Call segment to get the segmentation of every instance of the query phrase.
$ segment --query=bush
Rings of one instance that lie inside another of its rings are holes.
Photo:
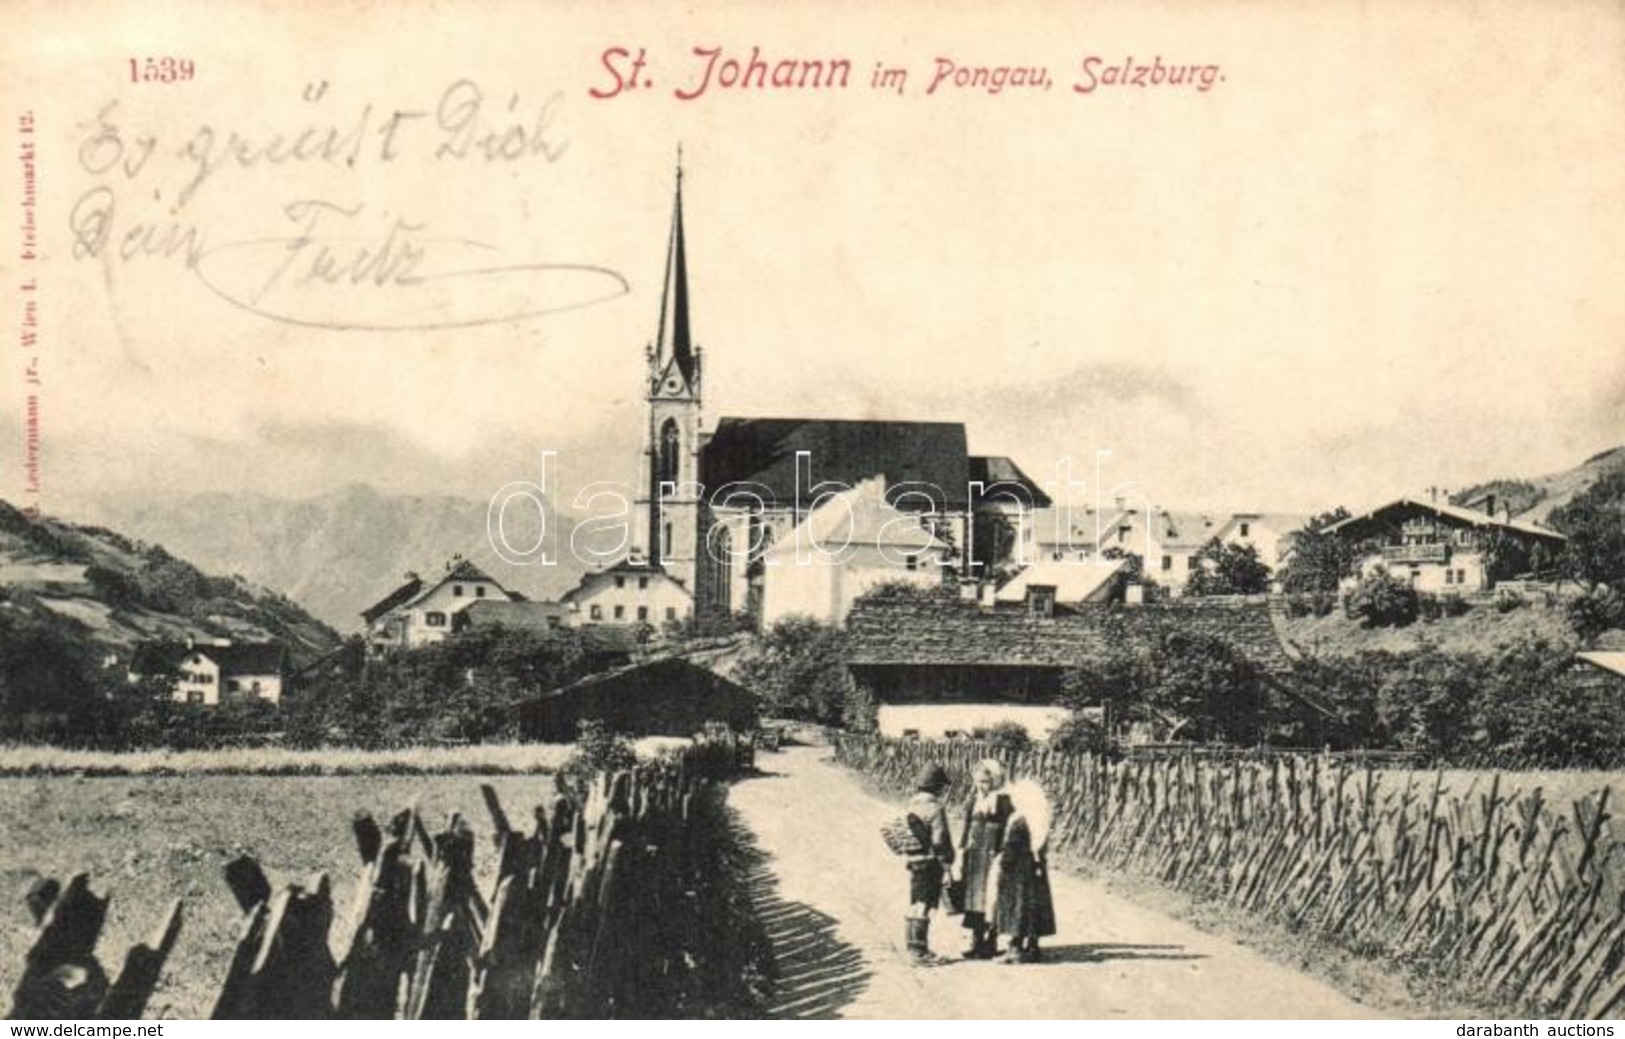
[[[1589,643],[1604,631],[1617,628],[1625,628],[1625,596],[1605,585],[1599,586],[1569,601],[1565,609],[1568,624],[1582,642]]]
[[[632,769],[637,763],[637,757],[631,741],[626,735],[609,730],[602,721],[586,719],[580,722],[575,749],[560,769],[560,774],[568,783],[579,788],[599,773],[613,773]]]
[[[1419,610],[1417,593],[1409,583],[1388,573],[1385,569],[1379,567],[1361,581],[1349,595],[1346,608],[1350,616],[1361,621],[1364,627],[1403,626],[1416,621]]]
[[[1495,602],[1496,611],[1503,614],[1509,613],[1526,605],[1526,600],[1522,595],[1512,592],[1504,592],[1497,595]]]
[[[1024,725],[1014,721],[1002,721],[992,726],[976,728],[972,732],[972,739],[993,744],[997,749],[1019,753],[1027,750],[1032,746],[1033,740]]]
[[[1109,738],[1104,728],[1095,717],[1079,712],[1072,712],[1048,735],[1047,744],[1050,749],[1065,753],[1103,754],[1109,750]]]

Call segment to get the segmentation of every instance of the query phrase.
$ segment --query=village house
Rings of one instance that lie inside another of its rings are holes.
[[[288,669],[288,656],[284,646],[276,642],[241,643],[222,640],[207,642],[191,639],[184,645],[147,643],[137,647],[130,664],[129,678],[132,682],[151,677],[170,676],[173,681],[172,698],[177,702],[207,706],[263,700],[272,703],[280,702]]]
[[[1228,642],[1272,681],[1291,673],[1291,662],[1276,631],[1263,596],[1136,605],[1087,603],[1060,610],[1040,591],[1031,589],[1024,603],[988,607],[944,597],[874,597],[857,602],[847,619],[851,677],[878,704],[877,724],[882,735],[939,738],[1005,722],[1021,724],[1035,739],[1045,737],[1069,713],[1061,702],[1068,671],[1101,663],[1115,650],[1148,648],[1175,632],[1209,635]]]
[[[1488,500],[1489,509],[1481,511],[1437,501],[1402,498],[1327,527],[1327,533],[1359,546],[1358,579],[1382,569],[1408,582],[1419,591],[1442,594],[1463,594],[1490,590],[1497,581],[1538,570],[1561,550],[1566,538],[1560,533],[1531,522],[1515,520],[1494,511],[1494,498]]]
[[[454,615],[454,634],[497,630],[542,633],[579,627],[578,611],[570,604],[559,602],[486,598],[478,599]]]
[[[576,739],[581,721],[597,720],[616,732],[645,736],[654,735],[688,737],[710,724],[724,724],[737,733],[755,729],[758,712],[756,696],[695,660],[679,656],[631,663],[592,675],[522,702],[516,709],[518,727],[525,738],[561,743]]]
[[[1307,516],[1292,513],[1178,511],[1130,503],[1118,498],[1111,506],[1057,506],[1037,511],[1033,517],[1035,558],[1084,562],[1110,558],[1127,553],[1142,557],[1145,577],[1176,598],[1182,594],[1198,563],[1197,554],[1213,539],[1232,545],[1250,546],[1272,571],[1280,568],[1289,556],[1293,536],[1309,521]]]
[[[761,624],[765,627],[792,615],[808,616],[833,625],[841,625],[855,599],[881,584],[904,584],[927,588],[940,587],[954,562],[948,542],[934,534],[920,516],[900,510],[885,501],[883,477],[872,477],[851,490],[830,498],[794,527],[786,539],[771,546],[762,556]]]
[[[702,351],[692,340],[679,169],[657,335],[647,348],[645,476],[636,504],[632,549],[623,567],[602,572],[614,577],[665,575],[687,596],[691,611],[711,615],[745,612],[760,622],[770,601],[777,616],[810,596],[817,616],[839,616],[854,595],[850,589],[885,579],[914,580],[925,555],[967,579],[996,564],[1032,535],[1026,521],[1032,510],[1050,501],[1010,458],[970,455],[962,423],[786,418],[721,418],[713,431],[702,429]],[[813,576],[766,563],[775,546],[796,540],[795,530],[831,500],[874,479],[885,508],[914,516],[924,539],[916,556],[876,549],[854,568],[829,568]],[[600,607],[600,621],[612,621],[608,611],[621,607],[625,623],[637,621],[632,611],[646,607],[650,624],[660,622],[669,604],[608,598],[602,575],[591,575],[570,599],[587,609]]]
[[[403,584],[362,613],[370,650],[376,654],[421,647],[444,640],[454,633],[462,622],[460,614],[474,604],[489,601],[515,602],[520,597],[508,591],[476,565],[465,559],[455,558],[448,562],[442,575],[431,581],[409,572]]]
[[[580,626],[611,625],[615,626],[650,625],[658,631],[665,625],[679,623],[687,619],[693,609],[690,591],[658,564],[629,557],[604,569],[586,574],[576,587],[563,595],[560,603],[569,609]]]

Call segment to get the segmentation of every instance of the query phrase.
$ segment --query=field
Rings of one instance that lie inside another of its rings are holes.
[[[307,750],[267,747],[180,751],[162,749],[125,752],[82,751],[45,746],[0,745],[0,776],[302,775],[477,774],[487,775],[548,773],[556,770],[572,750],[568,744],[501,743],[460,746],[410,747],[392,750],[365,750],[338,748]],[[651,739],[638,743],[638,752],[646,754],[675,741]]]
[[[354,896],[358,860],[350,830],[350,818],[361,808],[383,818],[415,802],[433,826],[456,810],[471,819],[482,837],[491,830],[477,787],[484,781],[493,785],[517,825],[552,794],[552,780],[538,776],[433,775],[285,776],[200,775],[196,776],[13,777],[0,780],[0,901],[0,1007],[8,1007],[33,933],[23,897],[40,875],[62,878],[87,870],[98,895],[113,895],[99,956],[108,970],[116,973],[127,946],[148,936],[176,897],[185,901],[186,920],[178,944],[147,1017],[206,1018],[239,934],[239,912],[220,875],[224,864],[241,853],[256,856],[274,883],[298,882],[326,870],[334,884],[335,904],[346,913]],[[494,857],[483,853],[475,860],[491,868]]]

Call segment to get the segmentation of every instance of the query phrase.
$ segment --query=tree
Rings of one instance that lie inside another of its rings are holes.
[[[792,616],[779,620],[762,639],[756,653],[740,664],[741,683],[761,697],[764,714],[841,726],[857,693],[848,671],[846,636],[839,630],[806,616]]]
[[[1193,555],[1191,572],[1185,586],[1186,594],[1200,596],[1215,595],[1259,594],[1268,590],[1271,569],[1260,560],[1255,546],[1247,544],[1225,543],[1215,536]]]
[[[1569,537],[1564,553],[1563,569],[1566,575],[1591,585],[1603,583],[1616,587],[1625,586],[1625,469],[1606,475],[1566,504],[1554,510],[1549,517],[1549,524]]]
[[[1201,634],[1181,632],[1167,636],[1153,657],[1151,682],[1146,700],[1149,707],[1181,721],[1175,735],[1249,745],[1258,742],[1264,730],[1267,703],[1262,676],[1246,657],[1224,640]]]
[[[1392,575],[1384,568],[1378,567],[1358,584],[1347,600],[1347,609],[1350,615],[1360,620],[1364,627],[1404,626],[1417,619],[1419,608],[1417,593],[1409,583]]]
[[[1280,574],[1282,589],[1289,593],[1336,593],[1343,579],[1354,575],[1357,558],[1357,546],[1346,539],[1327,532],[1327,528],[1350,517],[1348,511],[1341,507],[1315,517],[1293,536],[1290,555]]]

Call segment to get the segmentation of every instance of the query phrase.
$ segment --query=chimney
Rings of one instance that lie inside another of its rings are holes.
[[[1497,510],[1497,500],[1495,495],[1492,493],[1486,496],[1483,502],[1483,511],[1492,518],[1496,516]]]

